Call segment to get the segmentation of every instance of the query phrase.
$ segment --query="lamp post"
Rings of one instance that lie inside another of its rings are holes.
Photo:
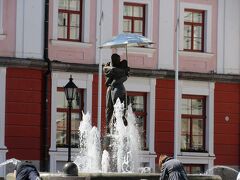
[[[68,106],[67,123],[67,132],[66,137],[68,148],[68,158],[67,162],[64,167],[63,170],[63,171],[66,175],[77,176],[78,174],[78,169],[76,164],[72,162],[71,161],[71,118],[72,102],[75,98],[77,90],[78,87],[73,83],[73,79],[71,75],[70,76],[69,81],[64,87],[64,89],[67,101],[68,101]]]

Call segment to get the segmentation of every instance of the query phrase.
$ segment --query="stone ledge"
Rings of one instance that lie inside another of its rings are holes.
[[[148,173],[144,174],[134,173],[80,173],[78,177],[74,176],[65,176],[64,174],[56,173],[40,173],[41,177],[42,180],[62,180],[66,179],[73,180],[121,180],[125,179],[130,180],[137,180],[141,179],[148,180],[159,180],[160,174],[156,173]],[[188,179],[191,180],[221,180],[223,179],[219,176],[213,175],[190,174],[188,174]],[[13,173],[11,173],[7,175],[6,180],[15,180]]]

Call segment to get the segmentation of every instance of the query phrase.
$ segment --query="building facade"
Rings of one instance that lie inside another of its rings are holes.
[[[102,65],[109,61],[112,53],[118,53],[124,60],[126,56],[131,69],[129,78],[124,84],[136,115],[140,134],[143,140],[142,145],[142,150],[139,156],[143,166],[148,166],[157,171],[158,156],[163,153],[173,156],[182,161],[189,173],[196,173],[203,172],[216,165],[224,165],[239,169],[240,139],[240,105],[240,17],[239,10],[240,4],[239,0],[208,0],[204,1],[192,0],[98,0],[41,0],[37,1],[25,0],[0,0],[0,136],[0,163],[8,159],[13,158],[32,161],[43,171],[57,172],[62,170],[63,164],[67,161],[66,132],[67,102],[65,98],[63,88],[67,83],[71,74],[78,89],[77,99],[73,102],[72,125],[72,153],[77,155],[78,137],[78,128],[82,117],[81,112],[90,112],[92,119],[92,124],[98,127],[103,135],[105,131],[105,104],[106,89],[102,72]],[[149,47],[129,47],[127,57],[125,49],[106,49],[100,48],[102,43],[121,33],[135,33],[143,35],[155,43]],[[9,169],[4,167],[0,169],[0,176],[5,176]],[[175,73],[179,74],[177,79]]]

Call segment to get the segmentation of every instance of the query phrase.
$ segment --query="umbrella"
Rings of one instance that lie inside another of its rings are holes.
[[[128,60],[127,55],[127,47],[134,47],[147,46],[153,44],[153,42],[147,38],[141,35],[132,33],[122,33],[124,34],[120,34],[112,38],[111,40],[104,42],[100,48],[104,48],[108,47],[113,48],[126,48],[126,57]]]

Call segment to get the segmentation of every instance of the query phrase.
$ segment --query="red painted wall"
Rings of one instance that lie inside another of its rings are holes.
[[[157,155],[162,154],[173,155],[174,151],[174,91],[174,81],[172,80],[164,80],[158,79],[156,85],[156,110],[155,117],[156,121],[155,122],[155,148]],[[158,158],[155,159],[158,160]]]
[[[93,86],[92,95],[93,93],[92,100],[92,121],[94,126],[97,126],[98,108],[98,74],[95,73],[93,76]],[[102,94],[101,113],[101,121],[102,119],[101,126],[101,133],[104,134],[106,130],[106,120],[105,116],[106,100],[106,89],[105,82],[105,78],[103,75],[102,80]]]
[[[40,145],[41,139],[40,135],[41,129],[40,129],[42,114],[42,96],[43,92],[42,77],[42,70],[33,70],[17,68],[7,68],[6,91],[6,145],[8,149],[7,158],[15,158],[25,160],[40,160]]]
[[[240,108],[239,103],[240,105],[240,88],[239,84],[221,83],[215,83],[215,103],[214,116],[215,114],[214,121],[215,119],[214,128],[214,151],[216,158],[214,164],[217,165],[226,165],[233,166],[240,165],[240,148],[239,150],[240,144]],[[229,117],[229,121],[226,121],[225,118],[227,116]]]

